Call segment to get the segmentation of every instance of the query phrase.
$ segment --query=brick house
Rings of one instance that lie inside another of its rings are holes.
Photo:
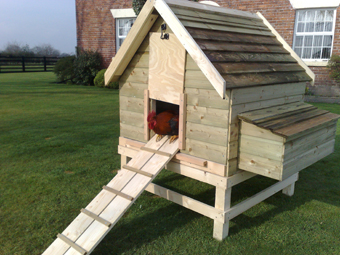
[[[215,0],[220,6],[235,9],[252,12],[260,12],[304,61],[316,75],[315,86],[310,89],[315,95],[319,95],[331,97],[340,96],[340,84],[329,78],[328,71],[326,66],[331,54],[340,54],[340,17],[339,8],[340,0],[235,0]],[[77,43],[78,47],[99,51],[102,55],[104,60],[104,65],[108,66],[125,37],[126,34],[134,21],[135,15],[132,9],[132,0],[98,0],[94,1],[82,0],[76,0],[77,38]]]

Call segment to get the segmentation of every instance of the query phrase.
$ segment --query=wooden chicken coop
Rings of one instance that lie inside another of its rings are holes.
[[[279,191],[291,196],[300,171],[333,152],[336,126],[338,116],[303,102],[306,82],[312,82],[314,75],[303,63],[261,15],[188,1],[172,0],[148,0],[105,74],[105,82],[120,81],[120,134],[118,151],[121,156],[121,169],[115,177],[79,215],[43,254],[89,254],[135,200],[145,190],[151,192],[210,218],[214,221],[213,237],[221,241],[228,235],[229,221],[253,206]],[[153,179],[163,168],[188,177],[216,186],[215,206],[211,206],[152,183]],[[147,127],[147,115],[152,109],[158,113],[168,109],[179,110],[179,139],[171,144],[166,136],[159,143]],[[258,174],[278,180],[275,184],[231,208],[230,202],[232,187]]]

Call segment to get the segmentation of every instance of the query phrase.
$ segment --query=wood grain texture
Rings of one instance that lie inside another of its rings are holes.
[[[187,108],[187,121],[189,122],[206,125],[224,128],[228,128],[229,111],[225,110],[210,108],[196,106],[192,106],[188,105]]]
[[[184,89],[184,80],[185,62],[186,52],[180,41],[176,37],[174,34],[169,34],[169,40],[164,40],[160,39],[161,33],[151,33],[149,39],[150,43],[149,62],[149,97],[158,100],[175,104],[179,104],[180,100],[180,94],[182,94]]]
[[[207,40],[202,40],[198,39],[200,40],[196,40],[197,43],[200,48],[204,51],[207,56],[209,60],[213,58],[210,53],[205,51],[214,51],[214,57],[215,58],[223,58],[223,54],[225,52],[239,52],[262,53],[279,53],[284,54],[288,52],[283,48],[281,46],[271,45],[250,44],[248,43],[243,44],[231,42],[222,42]],[[221,51],[222,53],[216,53],[215,51]]]

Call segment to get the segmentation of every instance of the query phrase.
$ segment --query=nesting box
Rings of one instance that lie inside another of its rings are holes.
[[[197,212],[214,220],[214,238],[221,240],[228,235],[229,221],[248,209],[279,191],[291,196],[300,170],[331,153],[334,148],[335,126],[339,116],[320,110],[303,102],[306,83],[313,80],[314,75],[261,15],[187,1],[171,0],[148,0],[105,74],[105,82],[119,81],[120,131],[118,151],[121,155],[121,169],[118,173],[57,239],[43,254],[89,254],[144,190],[151,192]],[[209,205],[152,183],[153,178],[164,168],[174,172],[210,184],[216,188],[215,206]],[[154,135],[148,128],[147,116],[152,109],[159,113],[168,109],[177,110],[179,114],[179,138],[172,144],[166,137],[157,142]],[[232,187],[252,177],[258,174],[279,180],[270,187],[232,207],[230,201]]]

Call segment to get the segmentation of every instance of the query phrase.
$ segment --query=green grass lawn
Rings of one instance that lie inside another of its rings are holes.
[[[119,131],[118,91],[82,86],[56,84],[53,73],[21,73],[19,74],[0,74],[0,255],[20,255],[41,254],[55,238],[57,233],[61,233],[77,215],[114,176],[121,162],[117,150]],[[232,220],[230,224],[229,237],[220,243],[212,238],[213,221],[210,219],[146,192],[141,196],[95,250],[93,255],[121,254],[340,254],[340,127],[338,123],[336,152],[301,172],[293,197],[288,197],[278,193]],[[169,172],[163,171],[155,182],[212,205],[214,201],[214,187]],[[274,181],[264,177],[255,177],[233,188],[232,201],[234,205],[271,185]],[[340,114],[340,105],[316,104],[318,107]]]

